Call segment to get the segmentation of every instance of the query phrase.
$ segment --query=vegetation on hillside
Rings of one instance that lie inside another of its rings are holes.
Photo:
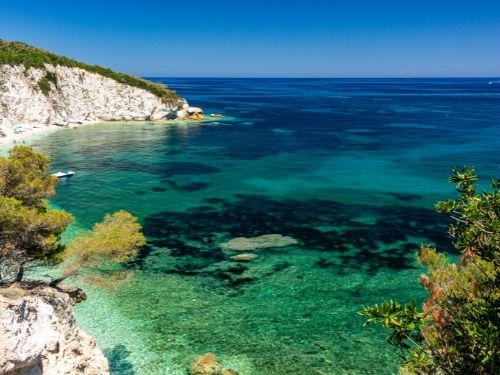
[[[45,64],[73,67],[77,67],[112,79],[120,83],[146,90],[158,97],[165,103],[171,103],[175,104],[180,99],[174,90],[169,89],[164,85],[146,80],[126,74],[115,72],[107,68],[96,65],[91,65],[83,63],[67,57],[57,55],[49,52],[42,49],[36,48],[20,42],[5,41],[0,39],[0,65],[4,64],[15,65],[22,65],[28,68],[45,68]],[[49,79],[42,83],[40,87],[45,94],[50,90]]]
[[[52,85],[51,87],[50,83],[53,83],[56,88],[57,86],[57,76],[55,73],[47,71],[44,77],[39,80],[38,85],[41,91],[47,96],[52,89]]]
[[[453,221],[449,228],[449,233],[453,239],[453,246],[459,253],[458,263],[452,262],[443,254],[430,247],[422,247],[417,257],[418,261],[427,268],[427,274],[420,277],[420,283],[430,293],[421,311],[411,304],[404,305],[391,301],[365,308],[359,314],[368,318],[367,323],[378,323],[391,330],[386,340],[399,350],[403,359],[401,374],[500,374],[500,276],[500,180],[491,180],[491,190],[478,194],[474,185],[477,179],[472,168],[454,169],[450,181],[456,183],[459,199],[437,202],[436,207],[437,211],[450,215]]]
[[[26,146],[16,146],[9,153],[8,157],[0,157],[0,288],[23,282],[26,268],[38,261],[63,262],[63,275],[57,279],[51,280],[48,284],[55,286],[66,278],[80,274],[92,268],[93,276],[104,268],[123,262],[135,254],[146,242],[136,218],[123,210],[105,217],[103,222],[95,225],[92,231],[74,239],[67,247],[60,243],[59,237],[73,220],[71,215],[63,211],[50,208],[47,203],[47,199],[54,196],[57,179],[48,174],[49,161],[46,157]],[[44,284],[40,281],[31,280],[30,284]]]

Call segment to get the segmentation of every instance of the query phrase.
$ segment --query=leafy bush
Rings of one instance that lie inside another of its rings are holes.
[[[91,268],[99,272],[101,266],[115,265],[135,255],[146,242],[141,227],[136,218],[126,211],[119,211],[111,215],[106,215],[102,223],[96,224],[91,232],[76,238],[66,247],[59,242],[59,237],[73,220],[71,215],[61,210],[51,209],[46,200],[54,196],[57,179],[48,174],[49,160],[43,155],[26,146],[15,146],[6,157],[0,157],[0,288],[23,282],[25,271],[28,267],[35,265],[34,261],[63,261],[63,275],[48,284],[55,286],[68,277],[78,275],[82,269]],[[40,281],[31,280],[31,284],[44,284]]]
[[[28,68],[45,68],[45,64],[57,66],[77,67],[85,70],[89,72],[96,73],[124,84],[146,90],[150,92],[162,100],[165,104],[176,104],[179,98],[175,91],[167,88],[165,85],[159,84],[126,74],[115,72],[110,69],[95,65],[86,64],[67,57],[57,55],[49,52],[42,49],[36,48],[20,42],[5,41],[0,39],[0,65],[4,64],[15,65],[22,65]],[[50,85],[43,78],[44,82],[39,82],[39,86],[43,93],[48,93],[50,90]],[[48,82],[53,82],[48,78]]]
[[[50,83],[53,83],[55,87],[56,85],[57,87],[57,77],[55,73],[47,71],[45,75],[38,83],[38,85],[40,89],[44,95],[48,95],[50,92],[52,88]]]
[[[427,268],[427,274],[420,277],[420,283],[430,293],[420,313],[413,305],[401,305],[392,301],[370,307],[365,307],[359,314],[368,318],[365,324],[378,323],[392,330],[386,340],[400,350],[403,360],[401,372],[407,374],[498,374],[500,370],[500,230],[500,180],[490,180],[491,191],[478,194],[474,185],[477,179],[472,168],[454,169],[450,181],[456,184],[459,196],[457,200],[438,202],[435,207],[437,211],[450,215],[453,221],[449,228],[449,233],[453,239],[453,246],[459,253],[458,263],[450,262],[446,256],[429,247],[422,247],[416,259]]]

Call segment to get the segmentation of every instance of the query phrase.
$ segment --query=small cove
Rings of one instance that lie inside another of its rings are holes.
[[[434,201],[454,195],[447,178],[452,165],[475,165],[481,178],[497,174],[500,132],[499,89],[487,85],[487,80],[288,80],[164,79],[172,87],[209,113],[222,113],[232,116],[214,123],[166,125],[144,123],[90,125],[74,130],[57,131],[35,141],[35,148],[49,154],[54,170],[70,168],[78,174],[60,184],[53,203],[75,215],[80,227],[88,228],[105,214],[124,208],[140,218],[148,239],[148,248],[127,266],[135,276],[118,290],[104,290],[87,284],[88,300],[75,308],[79,324],[94,336],[110,361],[112,374],[181,374],[194,356],[211,350],[242,374],[395,374],[398,357],[384,342],[383,331],[362,327],[363,320],[355,315],[361,306],[392,298],[421,302],[425,295],[416,282],[420,271],[413,258],[421,242],[436,244],[442,251],[450,251],[446,219],[432,211]],[[299,244],[281,248],[258,250],[258,258],[247,264],[234,264],[218,245],[238,236],[252,237],[271,233],[292,236]]]

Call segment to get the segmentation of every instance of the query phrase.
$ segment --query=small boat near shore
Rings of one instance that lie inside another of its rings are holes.
[[[56,173],[52,174],[52,176],[59,178],[71,177],[72,176],[75,174],[73,171],[69,170],[65,171],[60,171]]]

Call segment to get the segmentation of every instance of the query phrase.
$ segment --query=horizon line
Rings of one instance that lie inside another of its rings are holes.
[[[304,77],[294,76],[290,77],[284,76],[212,76],[172,76],[164,75],[166,76],[156,75],[138,75],[139,77],[148,78],[172,78],[177,79],[181,78],[200,79],[267,79],[408,79],[412,80],[425,79],[500,79],[500,75],[496,76],[432,76],[410,77],[388,76],[379,77],[373,76],[332,77],[324,76],[302,76]]]

